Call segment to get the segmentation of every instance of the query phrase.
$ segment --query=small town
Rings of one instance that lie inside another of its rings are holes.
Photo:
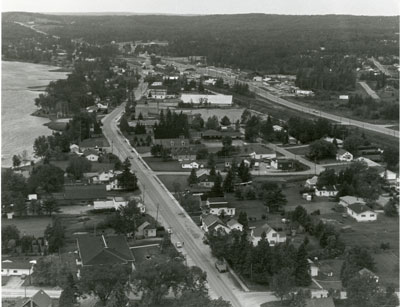
[[[23,150],[5,154],[3,141],[1,185],[2,306],[11,307],[102,307],[142,306],[223,307],[235,306],[356,307],[399,306],[399,81],[398,32],[394,36],[388,26],[399,24],[398,18],[387,20],[372,36],[374,46],[384,45],[381,51],[372,52],[358,41],[352,43],[358,51],[335,49],[317,38],[297,51],[302,64],[294,65],[294,55],[279,54],[297,68],[255,68],[249,59],[241,59],[236,49],[218,56],[198,45],[203,36],[191,42],[188,36],[204,26],[201,20],[215,15],[185,16],[197,25],[167,15],[135,16],[58,15],[21,12],[2,12],[2,62],[25,62],[29,65],[46,65],[65,74],[64,78],[28,88],[37,95],[29,103],[35,108],[28,116],[44,121],[48,134],[35,136]],[[141,24],[130,41],[123,32],[129,22]],[[180,39],[169,32],[169,27],[187,25]],[[215,14],[224,29],[234,22]],[[307,16],[298,27],[313,27]],[[222,38],[219,49],[234,43]],[[352,22],[348,31],[358,31]],[[8,122],[2,111],[2,125]],[[14,138],[24,137],[15,131]]]

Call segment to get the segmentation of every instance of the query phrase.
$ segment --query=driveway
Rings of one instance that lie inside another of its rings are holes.
[[[8,281],[6,285],[2,287],[7,288],[20,288],[22,285],[24,281],[25,280],[22,280],[20,276],[11,276]]]

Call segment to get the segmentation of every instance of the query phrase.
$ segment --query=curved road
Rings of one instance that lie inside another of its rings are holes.
[[[177,241],[184,242],[184,249],[189,262],[191,261],[207,273],[207,278],[210,289],[210,295],[213,297],[221,297],[230,302],[235,307],[248,305],[240,302],[235,294],[241,291],[233,282],[230,278],[228,274],[221,274],[217,272],[214,265],[215,261],[211,254],[209,247],[203,244],[202,239],[203,233],[180,206],[172,195],[165,187],[144,161],[128,143],[117,127],[117,121],[120,117],[124,109],[124,104],[112,111],[108,116],[103,119],[103,131],[106,138],[113,143],[114,153],[118,155],[122,160],[129,158],[132,164],[132,168],[135,172],[142,189],[145,191],[145,197],[146,207],[149,206],[152,212],[158,207],[158,215],[164,222],[164,227],[172,227],[173,231],[173,235],[172,242]],[[139,87],[139,91],[142,91],[144,86],[142,83]]]

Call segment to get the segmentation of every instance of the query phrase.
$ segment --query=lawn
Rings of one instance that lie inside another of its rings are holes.
[[[288,151],[294,154],[304,156],[309,153],[309,146],[306,146],[302,147],[288,148],[284,148]]]
[[[114,164],[112,163],[107,163],[91,162],[91,171],[89,172],[100,172],[110,170],[114,168]],[[60,168],[65,171],[69,164],[69,160],[64,160],[66,161],[51,161],[51,164]]]
[[[36,237],[43,237],[46,227],[50,224],[52,224],[52,218],[47,216],[41,217],[26,217],[22,218],[18,217],[14,217],[12,220],[4,219],[1,220],[3,226],[11,225],[15,225],[19,229],[21,236],[25,234],[26,235],[32,235]]]
[[[143,159],[149,166],[153,171],[177,172],[189,172],[192,170],[188,169],[184,169],[181,167],[181,163],[177,161],[168,161],[166,162],[162,161],[162,158],[150,157],[144,157]]]
[[[175,192],[174,187],[174,183],[179,183],[180,187],[182,191],[186,189],[188,185],[187,182],[188,175],[158,175],[158,177],[163,183],[170,192],[173,193]]]

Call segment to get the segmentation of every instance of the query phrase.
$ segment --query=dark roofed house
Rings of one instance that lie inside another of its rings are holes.
[[[361,203],[352,203],[354,204],[350,204],[347,208],[347,213],[352,217],[358,221],[356,222],[369,221],[375,221],[377,218],[377,213],[376,213],[370,208],[366,205]]]
[[[222,229],[227,233],[231,232],[229,231],[231,230],[227,227],[225,225],[220,219],[219,217],[215,215],[210,214],[208,215],[203,215],[201,218],[202,224],[201,228],[206,232],[208,233],[209,232],[217,231],[218,229]]]
[[[192,148],[178,148],[172,152],[172,158],[179,161],[184,161],[188,160],[192,161],[196,159],[196,151]]]
[[[358,275],[364,276],[368,276],[368,277],[373,279],[377,282],[379,282],[379,276],[378,276],[374,273],[368,269],[366,268],[361,269],[358,273],[360,274]]]
[[[17,307],[53,307],[52,300],[48,294],[42,290],[40,290],[30,298],[24,298],[19,301],[14,305]]]
[[[118,264],[133,265],[134,259],[125,237],[121,235],[108,236],[100,235],[102,236],[83,235],[77,237],[77,245],[80,259],[76,261],[78,265],[86,266],[101,265],[111,265]]]
[[[102,199],[107,199],[106,188],[106,184],[97,184],[95,185],[76,185],[70,186],[68,185],[64,186],[64,192],[59,192],[51,194],[59,204],[70,204],[73,202],[84,202],[86,203],[90,201]]]
[[[80,146],[81,150],[90,149],[97,149],[101,151],[105,148],[111,147],[107,140],[103,137],[98,137],[100,138],[92,138],[86,139],[81,142],[80,141],[79,148]]]

